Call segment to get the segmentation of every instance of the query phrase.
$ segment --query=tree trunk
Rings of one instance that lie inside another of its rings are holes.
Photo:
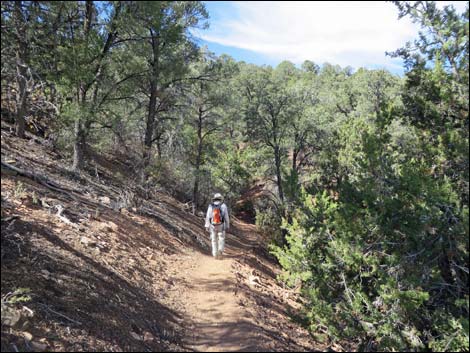
[[[274,148],[275,162],[276,174],[276,178],[278,190],[279,197],[281,205],[280,206],[281,216],[284,218],[289,220],[289,215],[285,206],[284,200],[284,196],[282,184],[282,172],[281,165],[282,159],[280,147],[277,144]],[[287,245],[286,237],[288,233],[286,229],[281,229],[282,239],[282,245]]]
[[[297,158],[300,151],[298,140],[299,138],[299,133],[297,132],[297,128],[294,124],[293,126],[294,128],[296,132],[295,131],[294,141],[294,145],[292,153],[292,168],[293,170],[297,170]]]
[[[199,191],[200,173],[200,168],[202,160],[203,139],[202,134],[202,124],[203,120],[202,111],[200,107],[199,109],[198,124],[198,128],[197,132],[198,136],[198,141],[196,161],[195,170],[195,178],[193,190],[193,202],[192,211],[194,215],[198,207],[198,195]]]
[[[150,82],[149,83],[150,94],[144,141],[144,146],[141,176],[141,183],[145,184],[148,178],[147,169],[150,164],[151,150],[154,140],[155,123],[157,115],[157,97],[159,65],[159,44],[158,33],[155,33],[151,27],[149,33],[151,37],[152,51],[153,58],[150,63],[151,69],[151,74],[149,78]]]
[[[199,168],[197,168],[195,172],[195,180],[193,190],[193,199],[192,210],[192,214],[195,215],[198,207],[198,202],[199,202],[198,198],[199,186]]]
[[[284,197],[282,184],[281,163],[281,154],[280,147],[275,145],[274,150],[275,163],[276,173],[276,178],[278,190],[279,197],[282,205],[284,205]]]
[[[85,160],[86,137],[88,128],[91,124],[88,116],[83,117],[81,116],[76,118],[74,126],[74,144],[73,163],[72,168],[74,172],[78,172],[82,170],[84,166]],[[86,8],[83,31],[87,44],[91,26],[93,14],[93,1],[87,0],[85,4]],[[81,82],[79,90],[79,98],[78,96],[79,103],[82,107],[86,107],[87,99],[87,94],[89,86],[85,82]],[[83,114],[88,110],[82,109],[80,114]],[[85,127],[83,122],[83,121],[85,121]]]
[[[86,139],[85,138],[85,134],[82,123],[80,118],[75,121],[74,130],[74,147],[73,160],[73,164],[72,168],[74,172],[78,172],[83,169],[84,164],[85,148]]]
[[[84,30],[85,36],[87,39],[88,41],[88,36],[90,32],[93,14],[93,1],[89,0],[87,0],[85,4],[85,11],[84,26]]]
[[[28,102],[27,79],[28,72],[26,64],[27,48],[25,29],[25,21],[22,10],[22,1],[15,1],[15,22],[17,33],[17,43],[18,45],[16,49],[16,69],[17,73],[16,78],[18,90],[16,104],[17,109],[15,118],[16,130],[16,135],[21,138],[25,138],[25,116],[27,115],[28,107]]]
[[[147,169],[150,164],[151,150],[153,142],[154,129],[156,116],[156,108],[157,98],[156,85],[151,81],[150,88],[150,95],[146,125],[145,135],[144,140],[144,146],[141,176],[141,181],[143,185],[147,180]]]
[[[298,151],[295,147],[293,150],[292,166],[292,170],[294,170],[298,172],[297,165],[297,160],[299,153],[299,149]]]

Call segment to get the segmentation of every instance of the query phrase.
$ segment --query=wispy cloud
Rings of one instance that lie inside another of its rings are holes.
[[[397,61],[385,56],[385,51],[392,51],[404,45],[406,41],[415,38],[417,34],[417,28],[407,17],[398,21],[396,8],[392,3],[368,1],[337,2],[325,1],[304,2],[288,1],[279,2],[231,2],[227,13],[219,12],[217,17],[211,21],[210,30],[196,34],[206,41],[223,45],[252,51],[277,60],[289,60],[295,63],[300,63],[307,59],[320,63],[327,62],[343,65],[374,67],[380,66],[392,69],[397,65]]]

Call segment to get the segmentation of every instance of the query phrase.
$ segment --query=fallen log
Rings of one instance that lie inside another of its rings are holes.
[[[43,176],[32,173],[12,165],[2,160],[1,163],[2,168],[6,168],[7,169],[15,172],[19,175],[29,178],[50,189],[58,192],[67,194],[69,196],[74,199],[76,199],[74,195],[70,194],[70,192],[74,192],[81,193],[77,190],[75,190],[64,187],[49,179]]]

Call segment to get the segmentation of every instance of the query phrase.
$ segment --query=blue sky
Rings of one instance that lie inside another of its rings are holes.
[[[306,58],[320,64],[327,62],[344,66],[375,68],[385,68],[397,74],[403,74],[401,59],[393,59],[385,55],[385,51],[393,51],[418,36],[418,27],[407,18],[398,20],[396,6],[388,2],[374,1],[350,1],[344,2],[322,1],[302,2],[292,1],[260,2],[250,1],[205,1],[210,17],[208,30],[196,30],[192,32],[199,40],[201,45],[207,45],[209,50],[219,55],[224,53],[230,55],[236,59],[260,65],[264,64],[274,66],[285,59],[300,65]],[[438,1],[438,7],[452,4],[462,13],[465,8],[466,1]]]

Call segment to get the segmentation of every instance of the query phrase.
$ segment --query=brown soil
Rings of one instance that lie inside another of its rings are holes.
[[[282,287],[276,279],[279,269],[265,250],[254,227],[236,220],[227,238],[226,254],[222,261],[210,257],[209,238],[203,227],[203,220],[184,211],[184,205],[164,193],[157,193],[157,198],[146,203],[146,213],[132,207],[118,211],[112,208],[113,201],[118,199],[121,182],[108,170],[100,169],[98,178],[87,175],[77,177],[68,172],[61,158],[33,140],[20,140],[2,130],[2,160],[25,170],[45,176],[69,190],[65,192],[50,189],[37,182],[2,169],[1,280],[1,298],[19,288],[28,288],[31,301],[12,305],[19,312],[32,312],[34,317],[25,317],[12,327],[3,324],[3,303],[1,351],[302,351],[326,349],[311,338],[308,332],[290,319],[292,313],[296,313],[299,303],[295,292]],[[60,220],[53,206],[61,204],[65,208],[64,215],[71,223]]]
[[[319,346],[310,339],[307,333],[289,320],[287,310],[294,310],[295,301],[289,299],[294,294],[279,287],[274,278],[277,271],[274,265],[261,256],[257,248],[258,240],[255,230],[243,223],[237,223],[235,230],[237,234],[229,233],[227,237],[227,247],[223,260],[217,260],[208,255],[195,252],[189,255],[190,262],[186,260],[181,272],[188,289],[184,291],[185,295],[186,311],[191,319],[192,336],[184,338],[190,348],[196,351],[244,351],[248,352],[267,351],[306,351]]]

